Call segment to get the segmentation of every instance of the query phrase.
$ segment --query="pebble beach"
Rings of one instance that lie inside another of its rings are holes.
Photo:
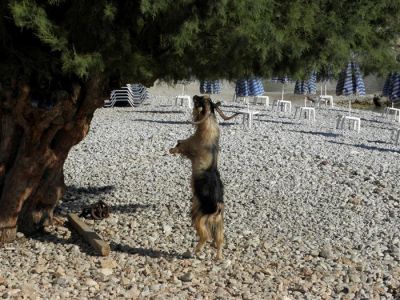
[[[400,145],[396,146],[391,139],[391,131],[400,125],[392,120],[382,118],[380,113],[354,109],[351,114],[361,118],[361,131],[335,129],[337,117],[348,113],[347,106],[317,107],[315,123],[303,118],[294,118],[293,114],[273,111],[261,105],[249,107],[261,112],[252,129],[243,127],[241,117],[225,122],[220,119],[221,130],[219,168],[225,188],[225,242],[222,261],[214,261],[215,250],[208,244],[198,258],[191,253],[197,241],[190,219],[190,161],[168,154],[168,149],[194,132],[194,127],[187,122],[192,112],[185,106],[176,106],[171,96],[152,97],[137,108],[125,107],[103,108],[96,111],[87,138],[71,150],[65,165],[66,193],[56,212],[62,221],[69,212],[80,213],[84,207],[102,200],[111,208],[111,215],[104,220],[84,220],[111,245],[111,255],[102,258],[67,224],[50,226],[45,234],[29,237],[19,233],[17,240],[0,248],[0,297],[6,299],[286,299],[400,299]],[[242,104],[224,101],[222,108],[227,115],[244,108]]]

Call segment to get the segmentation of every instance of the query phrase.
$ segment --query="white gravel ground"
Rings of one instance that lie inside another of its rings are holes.
[[[108,258],[99,257],[68,227],[52,226],[46,235],[27,238],[20,234],[17,241],[0,250],[0,297],[7,299],[26,297],[34,299],[337,299],[399,299],[400,295],[400,165],[400,145],[396,147],[390,139],[391,129],[400,126],[374,112],[356,110],[352,114],[361,117],[361,132],[335,130],[336,116],[347,113],[345,108],[317,109],[317,119],[315,123],[293,118],[293,114],[276,113],[259,106],[261,117],[252,130],[244,129],[240,119],[221,124],[221,150],[219,166],[225,189],[226,217],[226,241],[223,261],[213,262],[214,250],[209,245],[198,259],[189,254],[197,239],[190,223],[190,162],[167,154],[179,139],[185,138],[194,130],[186,120],[191,116],[187,108],[172,105],[173,99],[162,98],[152,100],[138,108],[101,109],[96,112],[88,137],[72,150],[65,166],[67,192],[58,210],[61,215],[71,212],[80,212],[84,206],[102,200],[112,207],[112,216],[101,221],[86,220],[111,244],[112,252]],[[239,104],[228,103],[222,108],[228,113],[240,109]]]

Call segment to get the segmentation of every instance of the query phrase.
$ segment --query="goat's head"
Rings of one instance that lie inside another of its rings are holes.
[[[193,110],[193,120],[195,121],[191,122],[196,125],[200,124],[207,120],[210,116],[214,116],[215,118],[215,111],[217,111],[221,117],[225,120],[227,120],[231,119],[237,115],[238,114],[235,114],[229,117],[225,116],[225,115],[220,108],[221,102],[214,103],[208,95],[203,96],[199,96],[195,95],[193,98],[194,105]]]

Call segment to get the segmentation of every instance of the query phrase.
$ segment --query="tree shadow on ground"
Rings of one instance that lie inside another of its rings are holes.
[[[367,140],[367,142],[372,143],[381,144],[385,144],[390,145],[391,143],[386,141],[378,140]]]
[[[66,190],[66,194],[69,195],[74,195],[78,194],[79,195],[95,195],[106,194],[110,193],[115,190],[115,186],[109,185],[104,186],[82,187],[78,187],[73,185],[71,186],[67,186]]]
[[[372,125],[368,125],[364,126],[362,124],[362,128],[365,127],[363,128],[367,127],[374,128],[380,130],[386,130],[390,131],[394,128],[384,127],[376,126]]]
[[[396,150],[385,148],[384,148],[373,146],[362,144],[357,144],[359,145],[345,143],[341,142],[333,141],[332,140],[327,142],[331,143],[348,146],[359,148],[367,150],[383,152],[396,153],[400,154],[400,150]]]
[[[67,221],[64,226],[71,231],[71,235],[69,238],[65,238],[59,237],[53,233],[42,230],[31,235],[26,236],[32,239],[43,243],[54,244],[58,244],[66,246],[71,245],[71,246],[75,245],[79,247],[80,251],[85,254],[91,256],[100,256],[87,242],[83,240],[83,239],[72,227]]]
[[[177,124],[181,124],[179,125],[186,124],[184,125],[190,124],[189,121],[168,121],[158,120],[140,119],[135,119],[131,121],[140,122],[148,122],[153,123],[166,124],[170,124],[174,125]]]
[[[160,250],[149,249],[138,247],[131,247],[131,246],[113,242],[111,241],[110,243],[111,251],[129,254],[131,254],[153,258],[158,258],[162,257],[168,259],[173,259],[171,258],[180,259],[185,259],[185,257],[181,254],[173,250],[169,252],[164,251]]]
[[[370,124],[368,124],[367,127],[376,128],[382,130],[391,130],[393,129],[389,127],[387,127],[391,125],[390,122],[386,122],[373,119],[361,118],[360,117],[361,121],[368,123],[372,123]],[[380,126],[376,126],[375,124],[382,125]]]
[[[330,111],[340,112],[345,113],[349,113],[348,107],[347,109],[343,108],[329,108]],[[353,115],[356,114],[358,113],[354,111],[353,110],[352,108],[352,113]]]
[[[70,248],[67,246],[78,246],[80,251],[85,254],[89,256],[98,257],[102,256],[94,250],[82,237],[72,227],[69,223],[66,223],[66,227],[71,231],[71,236],[68,238],[62,238],[51,232],[46,232],[42,231],[28,236],[27,237],[42,243],[47,244],[58,244],[66,247],[66,252]],[[168,252],[166,251],[142,248],[143,247],[134,247],[127,245],[110,241],[110,248],[112,252],[117,252],[148,257],[153,258],[158,258],[162,257],[168,259],[183,259],[188,258],[173,250]]]
[[[237,105],[226,105],[228,106],[222,105],[221,108],[226,109],[245,109],[248,107],[245,105],[241,105],[243,106]]]
[[[280,124],[291,125],[295,124],[294,122],[284,121],[280,121],[268,119],[261,119],[258,121],[263,122],[269,123]]]
[[[134,113],[146,113],[163,114],[183,114],[186,112],[182,111],[178,111],[174,110],[169,111],[155,110],[135,110]],[[130,111],[124,111],[122,112],[129,113],[133,113]]]
[[[113,205],[109,206],[111,215],[112,214],[115,213],[135,213],[139,211],[142,211],[146,209],[155,209],[156,207],[155,205],[147,204],[139,204],[133,203],[131,204],[117,205]]]
[[[320,135],[326,137],[336,137],[340,135],[341,134],[326,132],[320,132],[312,131],[296,130],[289,130],[287,131],[302,133],[313,135]]]
[[[361,117],[361,120],[368,122],[382,124],[382,125],[386,123],[383,121],[378,120],[374,119],[367,118],[365,117]]]
[[[45,243],[51,243],[65,245],[77,245],[80,249],[80,251],[88,255],[93,256],[100,256],[83,238],[71,225],[67,220],[63,225],[58,226],[68,228],[72,235],[68,238],[63,238],[58,236],[54,233],[47,230],[49,229],[42,229],[27,237]],[[110,206],[110,214],[117,213],[136,213],[145,209],[154,209],[155,205],[143,204],[129,204],[125,205],[118,205]],[[128,246],[123,246],[121,249],[124,250],[128,247],[129,253],[133,253],[143,255],[154,257],[158,257],[160,256],[167,257],[167,253],[165,253],[158,251],[154,251],[150,249],[132,248]],[[172,253],[168,256],[178,258],[182,256],[176,253]],[[111,240],[111,245],[118,245]],[[84,223],[87,218],[81,218]],[[92,228],[94,225],[87,225]],[[113,248],[118,249],[118,247],[116,246]],[[127,251],[119,251],[121,252],[125,252]],[[112,251],[114,249],[111,247]]]
[[[228,126],[239,125],[238,123],[232,122],[222,122],[224,123],[219,123],[219,126],[226,127]]]
[[[115,190],[115,186],[109,185],[101,186],[79,187],[73,185],[71,186],[67,186],[66,191],[62,199],[62,203],[55,208],[55,213],[61,214],[62,211],[73,212],[80,214],[83,209],[93,202],[96,202],[100,200],[107,202],[105,199],[106,195],[111,193]]]

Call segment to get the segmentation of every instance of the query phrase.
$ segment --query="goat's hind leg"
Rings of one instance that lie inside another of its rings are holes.
[[[207,217],[205,216],[201,216],[197,217],[194,223],[194,226],[198,236],[199,236],[199,240],[197,245],[195,249],[195,254],[198,255],[198,254],[202,249],[207,241],[209,236],[209,234],[206,222],[207,222]]]
[[[214,242],[217,250],[216,259],[217,260],[223,259],[222,258],[222,249],[224,240],[224,236],[223,219],[222,215],[218,215],[216,218],[216,221],[214,225],[213,236]]]

